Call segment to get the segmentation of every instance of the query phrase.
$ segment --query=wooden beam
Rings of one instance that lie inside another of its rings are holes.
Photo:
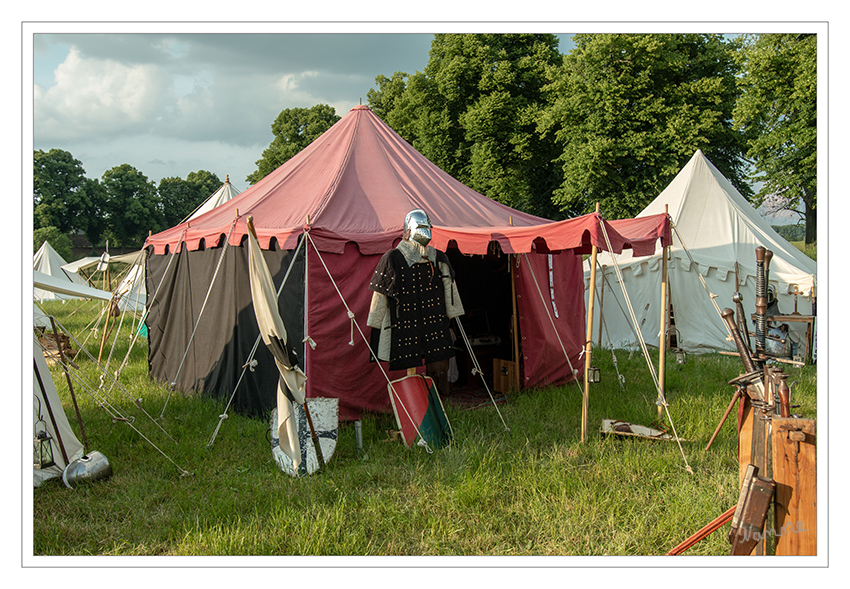
[[[776,491],[774,507],[774,532],[776,536],[775,555],[817,555],[817,502],[816,425],[815,420],[809,419],[773,417],[773,478],[776,484]]]

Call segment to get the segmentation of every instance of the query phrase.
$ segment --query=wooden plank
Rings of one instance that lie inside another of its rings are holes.
[[[773,477],[776,484],[776,492],[774,510],[774,532],[776,536],[775,555],[817,555],[816,423],[813,419],[783,418],[775,417],[773,421]]]
[[[739,489],[743,483],[748,468],[752,463],[752,451],[753,419],[754,411],[749,398],[745,396],[741,405],[741,410],[739,413],[739,432],[738,449],[739,471]]]

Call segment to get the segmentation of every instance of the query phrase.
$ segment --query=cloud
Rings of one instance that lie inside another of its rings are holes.
[[[36,136],[39,141],[62,140],[94,134],[106,138],[142,132],[149,126],[151,116],[162,108],[170,82],[157,66],[146,64],[125,65],[114,60],[83,58],[77,48],[72,48],[65,59],[55,70],[55,85],[45,90],[36,86],[34,93],[34,109]]]

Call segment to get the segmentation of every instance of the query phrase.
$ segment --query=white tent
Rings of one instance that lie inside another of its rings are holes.
[[[181,222],[196,218],[205,213],[227,202],[239,194],[239,190],[235,189],[229,181],[229,176],[226,176],[226,179],[222,186],[203,202],[198,208],[185,219]]]
[[[53,277],[57,280],[74,284],[85,284],[85,280],[80,276],[74,272],[68,271],[62,268],[68,263],[45,241],[33,257],[33,270]],[[58,293],[40,289],[34,289],[34,300],[39,301],[47,300],[75,298],[71,295]]]
[[[40,347],[34,340],[33,356],[34,360],[33,391],[33,422],[34,456],[33,483],[36,487],[40,486],[44,481],[62,476],[64,469],[73,461],[84,456],[84,446],[78,439],[70,426],[56,388]],[[44,431],[52,438],[50,442],[54,464],[46,468],[35,468],[35,437],[39,431]]]
[[[776,290],[779,308],[782,314],[792,314],[795,309],[794,291],[804,293],[797,296],[797,311],[805,316],[812,313],[812,289],[816,286],[817,264],[775,232],[771,227],[699,150],[662,193],[640,213],[638,217],[664,213],[666,206],[675,228],[668,266],[669,288],[678,346],[689,352],[737,350],[697,273],[701,274],[720,309],[736,307],[732,297],[735,291],[741,292],[749,330],[753,330],[749,315],[755,312],[756,248],[761,245],[774,253],[769,269],[769,282]],[[631,249],[615,257],[646,344],[658,346],[661,311],[661,253],[639,259],[631,257]],[[594,322],[594,342],[600,337],[604,347],[629,348],[637,344],[634,328],[626,316],[628,312],[611,255],[602,252],[598,259],[605,276],[597,275],[596,306],[603,305]],[[797,334],[791,339],[800,343],[804,342],[805,324],[788,323]],[[588,289],[589,265],[585,262],[585,284]]]

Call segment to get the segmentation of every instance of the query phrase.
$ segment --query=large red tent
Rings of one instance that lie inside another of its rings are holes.
[[[385,378],[376,364],[368,362],[368,349],[353,326],[346,305],[364,333],[371,294],[367,284],[380,256],[399,242],[405,215],[417,207],[427,211],[434,226],[431,245],[448,253],[457,271],[461,297],[467,311],[482,309],[486,327],[506,345],[511,341],[512,294],[510,264],[514,267],[516,302],[521,352],[519,360],[523,388],[561,382],[574,377],[570,367],[583,370],[578,359],[584,344],[585,316],[581,254],[589,252],[592,244],[608,250],[599,214],[554,222],[509,208],[465,186],[435,166],[387,126],[366,106],[357,106],[295,157],[223,206],[148,238],[147,288],[150,294],[148,323],[151,375],[184,390],[198,390],[215,397],[228,398],[238,383],[235,408],[257,414],[273,405],[277,375],[270,356],[257,349],[257,367],[239,379],[258,333],[247,283],[246,218],[253,215],[259,242],[278,286],[295,258],[278,306],[290,333],[306,342],[300,362],[308,377],[307,397],[339,397],[341,418],[357,418],[362,410],[386,411],[389,405]],[[669,228],[665,215],[605,223],[612,252],[631,246],[639,256],[653,253],[659,238],[669,243]],[[510,361],[510,345],[494,352]],[[307,232],[310,239],[294,254]]]

